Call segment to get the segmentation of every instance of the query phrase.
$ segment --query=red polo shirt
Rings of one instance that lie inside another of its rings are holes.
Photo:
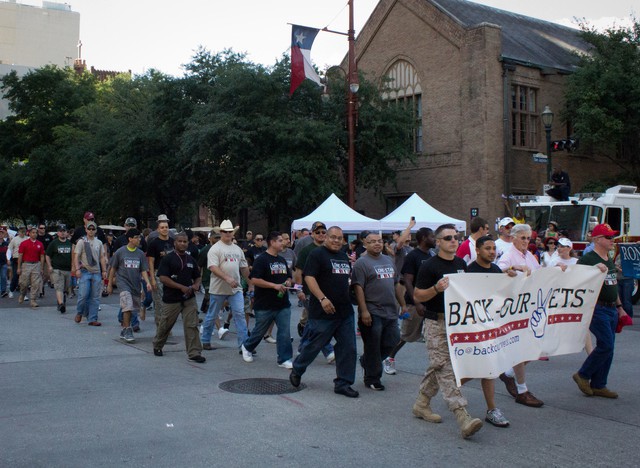
[[[23,255],[22,258],[22,262],[40,262],[41,258],[44,254],[44,247],[42,243],[38,240],[34,241],[27,239],[20,244],[18,252]]]

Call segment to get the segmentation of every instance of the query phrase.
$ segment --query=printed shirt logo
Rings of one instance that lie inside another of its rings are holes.
[[[71,253],[71,247],[69,246],[58,246],[58,248],[57,250],[59,254],[67,254]]]
[[[186,265],[187,268],[193,269],[194,267],[194,266],[191,262],[187,262]]]
[[[280,262],[269,263],[270,269],[271,275],[287,274],[287,266],[284,264]]]
[[[124,266],[125,268],[134,269],[139,269],[140,267],[140,261],[139,259],[135,259],[125,258],[124,261]]]
[[[348,261],[344,261],[331,259],[332,271],[332,273],[337,274],[350,274],[350,266]]]
[[[605,276],[604,284],[609,286],[613,285],[617,285],[616,271],[610,271],[611,272],[608,272],[606,278]]]
[[[395,276],[395,270],[393,267],[389,266],[375,266],[374,268],[376,273],[377,279],[393,279]]]
[[[235,262],[236,263],[240,261],[240,256],[236,254],[224,254],[224,257],[225,261],[233,263]]]

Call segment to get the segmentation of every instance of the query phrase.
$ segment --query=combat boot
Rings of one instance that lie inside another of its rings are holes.
[[[439,423],[443,420],[440,415],[433,413],[430,407],[430,398],[426,396],[420,393],[416,401],[413,406],[413,412],[414,416],[421,418],[429,422],[435,423]]]
[[[481,420],[477,418],[472,418],[468,413],[464,407],[462,407],[455,410],[454,411],[459,427],[460,427],[463,438],[467,438],[474,434],[482,428],[483,424]]]

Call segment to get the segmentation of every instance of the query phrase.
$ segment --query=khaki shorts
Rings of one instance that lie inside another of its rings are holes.
[[[133,295],[128,291],[122,291],[119,295],[120,302],[120,306],[123,312],[136,311],[140,310],[141,301],[140,298],[140,294]]]
[[[423,328],[424,318],[419,316],[416,311],[415,305],[407,304],[407,309],[410,317],[401,321],[401,332],[400,339],[405,342],[415,342],[420,340],[423,335]]]
[[[51,274],[51,280],[54,286],[56,292],[64,293],[68,290],[70,286],[71,272],[57,269],[54,269]]]

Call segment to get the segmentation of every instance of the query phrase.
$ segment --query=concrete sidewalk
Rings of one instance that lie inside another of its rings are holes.
[[[618,400],[583,397],[570,377],[584,360],[584,354],[553,357],[547,362],[535,362],[528,366],[528,387],[546,403],[540,410],[517,405],[498,381],[496,401],[512,424],[508,429],[497,428],[488,424],[468,441],[461,438],[452,413],[448,412],[440,396],[433,400],[433,409],[443,416],[443,424],[431,424],[413,417],[411,410],[427,361],[424,343],[407,344],[397,355],[398,375],[382,377],[387,391],[375,392],[364,387],[360,368],[354,386],[362,395],[356,400],[333,394],[334,368],[320,356],[303,377],[306,390],[284,395],[241,395],[221,390],[218,385],[229,380],[265,377],[287,379],[289,371],[276,366],[276,346],[262,341],[254,362],[247,365],[238,354],[235,333],[212,343],[220,348],[202,353],[208,358],[205,364],[188,363],[182,336],[182,324],[179,320],[163,357],[154,357],[151,342],[155,329],[151,313],[132,345],[120,342],[116,296],[107,298],[100,314],[102,328],[73,323],[74,305],[63,316],[55,310],[51,289],[37,311],[17,304],[17,300],[0,299],[0,467],[201,466],[243,467],[248,466],[381,466],[637,466],[640,425],[640,324],[626,329],[618,337],[609,386],[621,394]],[[486,410],[479,382],[473,380],[463,388],[472,415],[483,419]],[[292,322],[295,349],[299,341],[295,329],[300,310],[294,304]]]

